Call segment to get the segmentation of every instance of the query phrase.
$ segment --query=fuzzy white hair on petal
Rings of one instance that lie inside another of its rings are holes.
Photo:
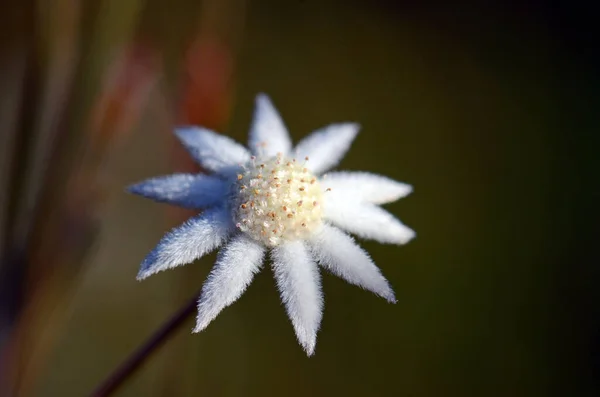
[[[142,280],[155,273],[189,263],[217,248],[225,242],[234,228],[229,213],[222,207],[210,209],[198,216],[191,218],[182,225],[175,228],[164,236],[156,247],[147,256],[142,263],[136,279]]]
[[[322,317],[323,299],[321,288],[320,276],[317,265],[311,257],[307,249],[301,241],[292,241],[274,248],[271,252],[272,256],[274,274],[280,294],[288,315],[293,325],[298,340],[306,352],[310,356],[314,354],[316,343],[316,337]]]
[[[402,245],[407,243],[416,236],[415,232],[401,222],[388,212],[378,206],[368,203],[359,203],[334,195],[325,195],[324,218],[342,229],[362,238],[374,240],[382,243],[386,243]]]
[[[360,125],[356,123],[341,123],[329,125],[314,132],[299,142],[294,151],[296,158],[300,159],[309,158],[307,162],[306,167],[316,174],[322,173],[337,165],[345,155],[355,137],[360,129]]]
[[[341,172],[331,172],[326,175],[321,186],[324,190],[331,189],[328,194],[341,196],[348,200],[354,200],[364,202],[369,202],[375,204],[384,204],[393,202],[410,194],[413,190],[411,185],[393,180],[384,176],[379,175],[366,172]]]
[[[245,291],[252,281],[255,274],[261,269],[265,248],[242,234],[238,234],[220,251],[217,260],[204,285],[198,303],[198,312],[196,325],[193,332],[199,332],[206,328],[211,321],[225,308],[237,300]]]
[[[333,226],[327,225],[323,225],[320,231],[314,234],[309,241],[312,253],[314,257],[323,267],[351,284],[357,285],[382,297],[392,303],[396,302],[394,293],[388,282],[366,252],[357,245],[351,237]]]
[[[130,186],[127,189],[130,193],[142,196],[158,202],[162,202],[190,209],[200,209],[215,205],[223,201],[229,189],[228,183],[217,177],[199,174],[174,174],[170,175],[152,178]]]
[[[179,127],[175,132],[177,136],[196,161],[203,167],[217,173],[228,173],[233,168],[250,160],[250,153],[246,148],[230,138],[207,129],[199,127]]]
[[[291,149],[292,143],[288,132],[278,112],[266,94],[260,94],[256,96],[255,105],[255,109],[252,124],[250,129],[248,146],[254,155],[262,157],[273,157],[280,153],[287,155]]]

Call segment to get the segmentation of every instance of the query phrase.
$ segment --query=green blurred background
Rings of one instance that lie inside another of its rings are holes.
[[[373,171],[414,185],[415,193],[387,208],[417,231],[417,238],[404,248],[361,241],[395,288],[399,304],[392,305],[324,273],[325,313],[315,356],[308,359],[298,345],[277,294],[270,270],[262,272],[240,301],[224,311],[204,333],[191,336],[192,318],[115,396],[596,396],[600,373],[600,310],[596,244],[599,158],[598,113],[600,83],[591,10],[578,5],[469,1],[459,4],[390,1],[159,0],[15,0],[2,2],[0,14],[6,22],[0,30],[0,200],[1,396],[85,396],[201,286],[214,260],[214,255],[140,283],[134,280],[141,260],[166,231],[191,214],[123,193],[126,185],[155,175],[196,169],[170,133],[175,124],[203,124],[245,143],[256,93],[269,93],[296,141],[318,127],[337,121],[360,121],[362,130],[340,168]]]

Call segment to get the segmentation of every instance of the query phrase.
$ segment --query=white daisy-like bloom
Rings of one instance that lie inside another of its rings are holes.
[[[299,342],[309,356],[313,355],[324,304],[318,265],[349,282],[382,297],[392,304],[396,302],[392,288],[368,255],[346,232],[383,243],[405,244],[415,236],[415,232],[377,205],[393,202],[411,193],[412,186],[381,176],[364,172],[326,172],[339,163],[360,129],[356,123],[332,124],[316,131],[302,140],[293,148],[288,132],[278,113],[266,95],[258,94],[247,149],[229,138],[200,127],[184,127],[176,130],[176,135],[200,166],[213,174],[177,174],[150,179],[130,187],[128,191],[158,201],[203,211],[164,236],[157,246],[143,261],[137,279],[142,280],[155,273],[189,263],[220,247],[216,262],[203,287],[198,303],[197,322],[193,332],[201,332],[225,308],[237,300],[251,283],[254,276],[262,267],[268,251],[276,283]]]

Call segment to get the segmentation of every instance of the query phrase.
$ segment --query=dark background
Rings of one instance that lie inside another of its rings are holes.
[[[596,396],[600,385],[600,326],[598,224],[600,145],[598,116],[600,85],[596,12],[586,3],[467,1],[459,4],[391,1],[172,0],[14,1],[0,3],[0,69],[0,395],[81,396],[89,392],[180,305],[197,293],[214,260],[214,255],[139,283],[134,280],[140,261],[166,231],[191,214],[125,194],[124,186],[155,175],[196,169],[170,133],[174,124],[203,124],[245,143],[255,94],[268,92],[296,140],[322,125],[337,121],[359,121],[363,128],[340,168],[376,172],[414,185],[415,193],[387,208],[417,231],[417,238],[404,248],[362,242],[393,286],[399,302],[392,306],[325,273],[325,314],[315,356],[308,359],[298,345],[275,290],[270,269],[261,273],[240,301],[224,311],[204,333],[191,336],[192,319],[116,394],[124,396],[548,396]]]

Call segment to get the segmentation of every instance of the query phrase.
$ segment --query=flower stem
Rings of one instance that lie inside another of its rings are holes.
[[[135,351],[113,372],[91,395],[93,397],[105,397],[110,395],[130,377],[168,338],[171,334],[179,328],[183,323],[195,310],[198,295],[196,295],[178,311],[163,325],[141,346]]]

